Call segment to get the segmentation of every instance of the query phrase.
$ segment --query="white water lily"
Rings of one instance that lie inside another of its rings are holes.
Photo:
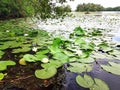
[[[34,47],[33,46],[32,51],[36,52],[38,50],[36,49],[38,48]]]
[[[24,34],[24,36],[28,36],[28,34]]]
[[[47,58],[43,58],[41,61],[41,62],[46,63],[50,62],[49,61],[49,59]]]
[[[76,54],[79,56],[83,55],[82,54],[82,50],[76,50]]]
[[[8,30],[6,30],[6,32],[11,32]]]

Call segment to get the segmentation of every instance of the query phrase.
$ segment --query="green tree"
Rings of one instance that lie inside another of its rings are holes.
[[[60,16],[67,12],[71,12],[71,8],[68,4],[67,6],[56,6],[55,9],[55,13],[59,16]]]
[[[51,14],[53,9],[51,8],[55,6],[55,3],[51,3],[54,1],[61,3],[66,2],[66,0],[0,0],[0,18],[4,19],[7,18],[5,19],[9,18],[24,17],[31,16],[35,16],[39,15],[41,19],[42,18],[45,18],[50,17]]]
[[[87,4],[83,3],[84,4],[79,4],[77,7],[76,11],[101,11],[105,8],[104,7],[98,4],[88,3]]]

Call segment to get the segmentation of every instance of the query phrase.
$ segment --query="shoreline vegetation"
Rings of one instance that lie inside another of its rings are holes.
[[[58,2],[53,2],[53,0],[32,0],[34,1],[26,0],[1,0],[0,3],[0,20],[5,20],[15,18],[20,18],[33,17],[37,17],[39,19],[53,18],[57,17],[66,16],[68,12],[72,12],[71,6],[70,5],[66,5],[65,7],[64,2],[65,4],[66,0],[58,0]],[[106,8],[99,4],[89,3],[85,3],[81,4],[77,4],[79,5],[77,6],[75,11],[80,12],[85,12],[85,14],[89,14],[89,12],[104,11],[120,11],[120,6],[112,7],[110,7]],[[56,3],[59,3],[60,5],[61,6],[57,6]]]

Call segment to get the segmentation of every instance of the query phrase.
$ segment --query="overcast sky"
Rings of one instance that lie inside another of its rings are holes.
[[[113,7],[120,6],[120,0],[76,0],[72,1],[70,3],[70,1],[66,4],[69,4],[71,6],[72,10],[75,10],[77,5],[79,4],[86,3],[91,3],[100,4],[105,7]]]

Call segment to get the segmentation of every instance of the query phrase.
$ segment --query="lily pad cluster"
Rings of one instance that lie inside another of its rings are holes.
[[[5,75],[6,77],[7,73],[4,74],[1,72],[6,70],[8,66],[13,66],[17,64],[15,62],[10,60],[5,60],[7,61],[0,61],[0,79],[1,81],[4,77]]]
[[[19,61],[19,64],[22,65],[27,65],[28,63],[32,64],[33,63],[39,63],[39,69],[35,70],[35,72],[34,73],[37,78],[42,79],[48,79],[53,77],[59,72],[57,72],[59,68],[60,68],[64,65],[67,64],[67,70],[70,72],[82,74],[92,71],[93,63],[98,61],[100,59],[115,60],[113,59],[119,60],[120,58],[120,48],[116,48],[116,46],[115,44],[111,44],[110,45],[109,40],[106,40],[102,30],[96,29],[89,30],[85,30],[80,27],[76,27],[70,35],[71,36],[67,39],[59,36],[60,37],[52,37],[50,38],[49,36],[43,37],[48,33],[42,33],[39,31],[37,31],[37,35],[34,31],[32,32],[36,34],[30,37],[28,32],[27,34],[29,35],[21,36],[22,31],[18,34],[11,34],[12,36],[12,38],[0,39],[3,42],[0,42],[0,56],[1,58],[4,53],[3,51],[8,48],[14,48],[12,51],[13,54],[21,52],[25,52],[25,53]],[[109,90],[109,89],[105,82],[99,79],[95,78],[91,78],[90,76],[86,75],[84,75],[84,79],[82,76],[77,76],[76,78],[76,82],[81,86],[86,88],[90,88],[90,90]],[[117,63],[109,62],[109,65],[99,65],[106,71],[115,74],[120,75],[119,72],[119,63]],[[1,70],[5,70],[7,68],[8,64],[5,64],[1,69]],[[30,54],[32,53],[26,52],[32,50],[31,46],[32,47],[34,47],[34,53]],[[0,78],[4,78],[3,73],[0,73]],[[104,87],[100,87],[101,84]]]
[[[85,74],[83,78],[81,75],[78,75],[76,78],[76,82],[81,86],[85,88],[89,88],[91,90],[109,90],[109,88],[107,84],[102,80],[97,78],[93,78],[90,76],[86,74]]]

